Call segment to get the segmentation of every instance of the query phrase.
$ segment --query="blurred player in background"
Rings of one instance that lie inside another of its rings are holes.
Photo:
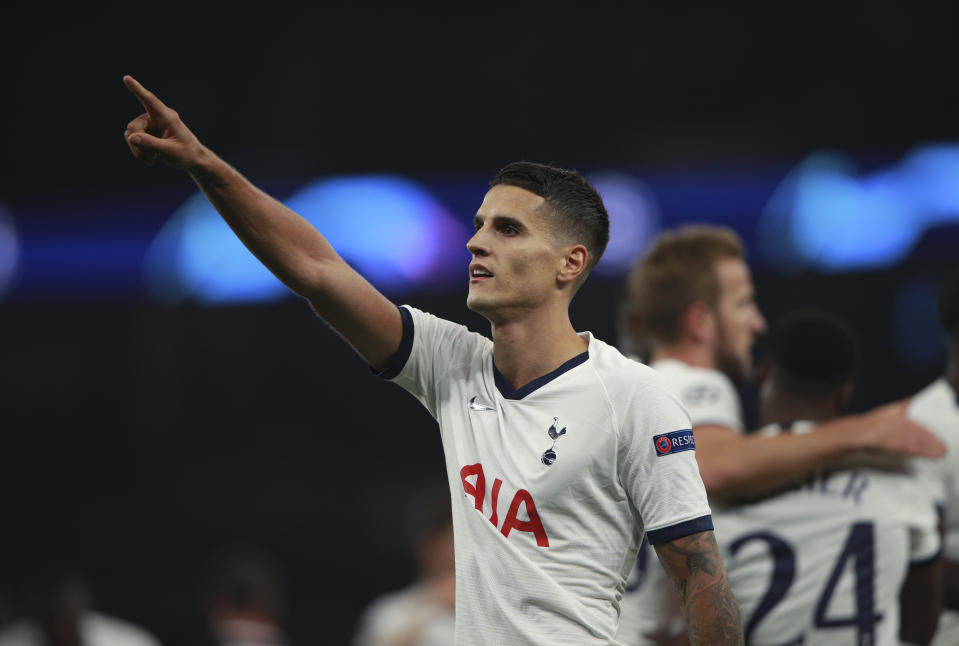
[[[934,499],[909,474],[871,469],[825,469],[784,491],[753,503],[715,507],[717,537],[727,560],[730,581],[743,614],[746,644],[761,646],[800,644],[831,646],[896,646],[901,636],[907,643],[928,644],[934,633],[941,601],[940,541]],[[770,354],[759,378],[761,435],[808,432],[814,424],[826,422],[841,414],[849,399],[858,362],[858,341],[849,324],[819,310],[799,310],[785,317],[771,334]],[[900,624],[900,588],[908,607]]]
[[[933,435],[905,418],[905,403],[887,406],[863,415],[847,417],[819,425],[813,434],[779,436],[770,440],[744,434],[745,424],[736,386],[746,380],[752,365],[751,351],[755,338],[767,326],[758,308],[742,242],[735,233],[724,227],[693,225],[664,233],[656,239],[628,278],[625,325],[630,338],[648,351],[649,362],[679,397],[691,417],[701,474],[710,497],[717,499],[755,493],[798,480],[819,467],[863,449],[934,456],[942,455],[943,447]],[[661,570],[642,549],[624,598],[619,638],[634,646],[665,644],[683,637],[682,621],[672,609],[676,602]]]
[[[20,591],[20,601],[26,604],[25,615],[0,631],[0,646],[160,646],[160,642],[146,630],[139,626],[95,610],[92,589],[84,578],[58,563],[46,562],[28,571],[28,580]]]
[[[310,223],[261,191],[200,143],[175,112],[128,75],[123,81],[147,111],[129,123],[124,137],[134,156],[150,164],[158,160],[188,172],[246,246],[285,284],[304,297],[379,375],[394,380],[424,404],[439,423],[453,503],[456,564],[456,644],[608,645],[613,641],[619,613],[618,602],[644,532],[679,591],[693,644],[741,644],[738,610],[729,590],[713,534],[708,504],[696,461],[688,416],[655,373],[586,333],[576,333],[569,318],[570,301],[602,254],[608,240],[608,217],[599,195],[578,173],[527,162],[510,164],[499,171],[474,218],[467,306],[490,320],[492,340],[411,307],[398,308],[340,258],[328,242]]]
[[[935,646],[959,646],[959,271],[954,271],[941,284],[939,299],[940,319],[946,335],[946,365],[945,374],[913,397],[908,412],[909,417],[931,429],[945,442],[948,448],[946,456],[936,461],[917,460],[916,464],[922,486],[935,492],[942,515],[944,534],[944,566],[945,606],[934,641]]]
[[[455,575],[453,528],[449,496],[426,496],[414,510],[416,535],[415,543],[418,572],[416,581],[402,590],[390,593],[374,600],[361,617],[359,629],[354,641],[354,646],[448,646],[454,643]]]
[[[282,624],[286,609],[286,588],[282,571],[277,562],[263,550],[248,546],[233,546],[213,558],[205,585],[204,605],[210,634],[208,643],[218,646],[289,646]]]

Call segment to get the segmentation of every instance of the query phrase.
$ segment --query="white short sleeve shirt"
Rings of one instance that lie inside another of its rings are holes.
[[[912,398],[907,413],[908,417],[933,431],[947,446],[947,454],[938,460],[915,460],[917,479],[926,490],[935,492],[936,501],[944,513],[946,536],[944,558],[959,562],[959,396],[944,377],[924,388]],[[938,630],[931,646],[954,646],[959,644],[959,612],[945,609],[941,615]]]
[[[756,502],[715,510],[716,533],[732,590],[740,606],[747,643],[756,645],[807,644],[838,646],[865,644],[892,646],[899,645],[899,591],[911,564],[935,558],[941,550],[933,499],[907,475],[864,469],[821,472],[798,486]]]
[[[630,577],[622,604],[621,621],[617,636],[621,641],[632,646],[652,646],[661,640],[685,631],[684,621],[672,603],[674,594],[671,583],[652,549],[644,543]],[[718,425],[743,433],[744,427],[741,403],[735,387],[730,379],[721,371],[691,366],[678,360],[668,359],[652,362],[651,367],[661,375],[667,388],[677,396],[691,418],[691,426]]]
[[[712,528],[710,512],[694,455],[694,441],[687,414],[656,373],[586,333],[588,351],[517,390],[493,367],[492,341],[463,327],[404,305],[404,342],[383,374],[416,396],[439,422],[452,496],[456,563],[456,645],[550,644],[617,645],[614,636],[619,614],[619,602],[644,532],[654,544]]]

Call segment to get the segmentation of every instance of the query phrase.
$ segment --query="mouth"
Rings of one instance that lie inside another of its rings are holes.
[[[477,264],[471,264],[469,268],[470,284],[477,283],[493,278],[493,274],[488,269],[481,265]]]

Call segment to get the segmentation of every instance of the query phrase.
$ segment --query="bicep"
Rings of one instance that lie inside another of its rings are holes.
[[[388,299],[357,272],[338,257],[322,270],[322,279],[318,279],[314,284],[322,285],[320,289],[311,290],[305,295],[318,315],[349,343],[360,356],[374,369],[382,371],[399,348],[403,333],[402,319],[397,306]]]

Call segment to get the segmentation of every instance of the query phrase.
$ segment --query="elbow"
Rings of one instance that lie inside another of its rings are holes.
[[[326,282],[323,267],[316,263],[302,262],[291,267],[289,271],[277,276],[290,290],[312,302],[323,302]]]

